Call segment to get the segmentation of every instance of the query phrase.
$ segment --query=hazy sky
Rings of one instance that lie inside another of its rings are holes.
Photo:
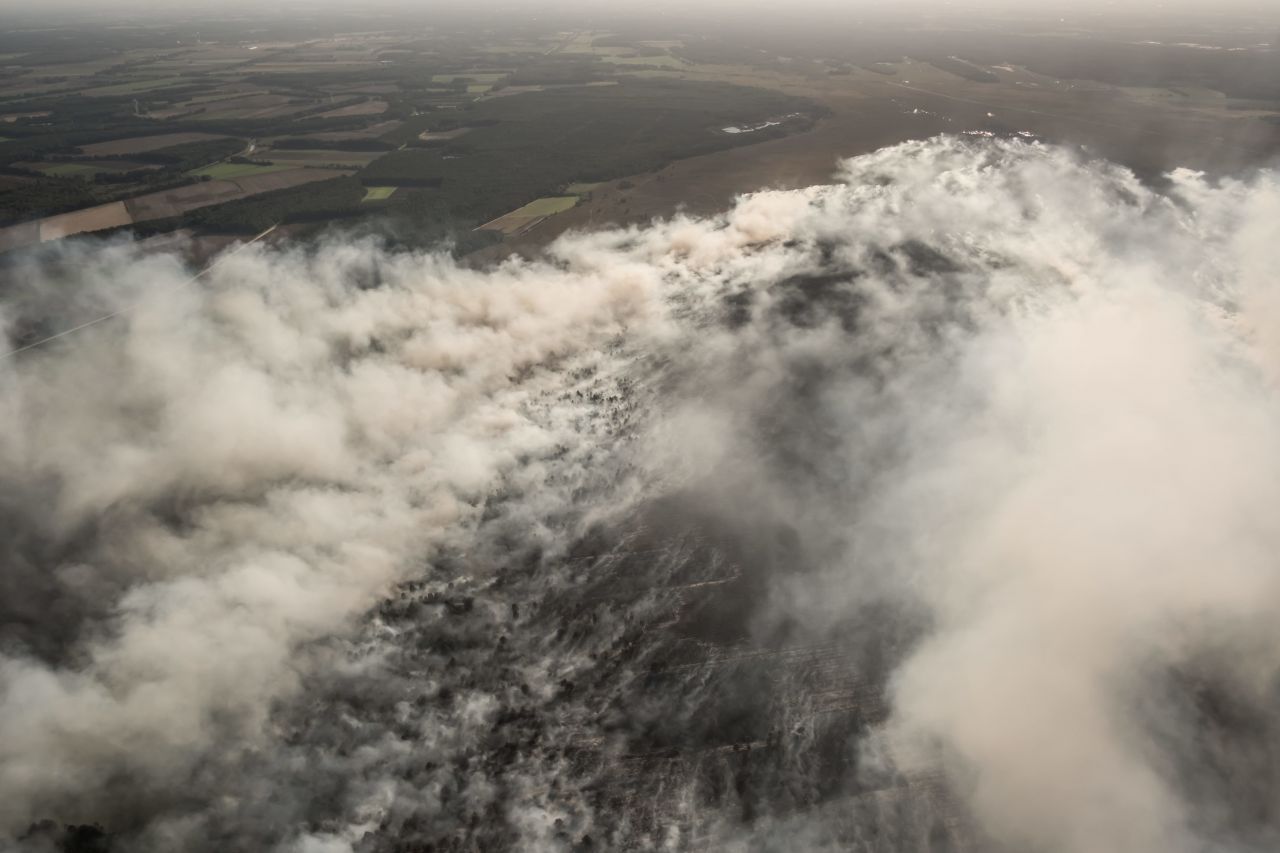
[[[609,12],[665,14],[723,12],[741,17],[744,13],[770,15],[855,15],[871,13],[933,13],[950,14],[978,11],[1015,12],[1025,16],[1109,13],[1121,16],[1183,14],[1211,17],[1242,13],[1268,17],[1280,17],[1280,10],[1274,0],[1048,0],[1030,5],[1022,0],[795,0],[785,3],[772,0],[614,0],[606,4],[584,0],[563,0],[550,4],[542,0],[500,0],[488,2],[463,2],[459,0],[372,0],[359,6],[362,13],[372,9],[402,9],[425,13],[455,10],[492,12],[510,9],[552,15],[558,12],[588,11],[596,15]],[[329,0],[310,0],[264,5],[250,0],[87,0],[47,0],[36,5],[27,0],[0,0],[0,8],[8,13],[36,16],[51,12],[109,13],[114,10],[183,13],[213,13],[247,9],[270,15],[292,10],[329,8],[346,11],[351,9],[350,4]]]

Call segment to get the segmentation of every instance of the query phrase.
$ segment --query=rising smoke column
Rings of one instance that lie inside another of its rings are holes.
[[[889,668],[890,718],[864,740],[861,773],[944,774],[985,846],[1058,850],[1266,849],[1275,836],[1274,781],[1252,756],[1275,747],[1276,501],[1280,480],[1273,271],[1280,256],[1264,229],[1280,202],[1273,175],[1216,185],[1182,172],[1158,195],[1121,169],[1039,145],[942,139],[899,146],[845,163],[834,186],[747,196],[722,217],[565,237],[546,261],[465,272],[446,260],[336,241],[312,253],[245,250],[193,289],[176,261],[121,245],[76,257],[87,313],[148,296],[124,319],[6,364],[3,377],[4,648],[0,672],[0,821],[13,834],[39,818],[104,822],[136,849],[387,850],[396,835],[440,843],[496,821],[514,848],[568,849],[589,834],[607,847],[693,845],[698,835],[637,839],[621,816],[595,813],[566,751],[583,742],[626,743],[601,721],[587,684],[641,685],[607,667],[647,599],[582,636],[562,638],[529,614],[580,582],[562,561],[589,528],[622,520],[667,494],[692,493],[746,543],[756,530],[786,527],[797,570],[760,579],[748,630],[757,642],[830,640],[867,607],[916,614],[914,635]],[[805,820],[765,815],[749,825],[700,811],[693,793],[675,790],[689,819],[726,843],[839,845]],[[540,741],[500,767],[471,759],[487,736],[520,720],[536,721]],[[14,325],[51,308],[54,282],[36,275],[5,313]]]

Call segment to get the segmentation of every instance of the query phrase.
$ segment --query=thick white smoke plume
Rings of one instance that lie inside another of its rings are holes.
[[[635,264],[557,274],[514,267],[482,274],[465,272],[435,257],[382,257],[367,246],[335,246],[309,257],[256,250],[230,258],[201,290],[183,287],[187,274],[172,257],[140,258],[126,246],[80,258],[85,282],[106,282],[107,297],[127,303],[148,296],[117,328],[91,328],[70,344],[15,362],[5,378],[3,461],[10,542],[6,626],[18,642],[3,658],[0,773],[5,828],[13,830],[72,796],[95,820],[113,817],[92,804],[104,798],[118,809],[117,783],[135,787],[143,800],[182,785],[210,749],[254,750],[270,735],[269,704],[291,693],[315,662],[307,644],[343,630],[444,546],[471,548],[466,536],[497,491],[533,490],[515,523],[537,525],[573,485],[581,450],[561,452],[551,484],[539,469],[586,416],[557,397],[572,385],[548,368],[582,369],[601,359],[593,352],[653,308],[657,275]]]
[[[747,196],[722,217],[565,237],[547,260],[469,272],[440,257],[390,254],[358,241],[307,252],[246,249],[194,287],[177,261],[118,244],[32,266],[5,309],[12,332],[142,300],[120,319],[9,360],[1,369],[0,764],[0,828],[34,851],[55,837],[32,822],[102,823],[119,849],[350,851],[438,849],[934,849],[935,844],[1072,853],[1273,849],[1280,837],[1280,564],[1280,290],[1280,185],[1271,173],[1219,184],[1178,172],[1156,193],[1121,169],[1038,144],[942,139],[899,146],[846,162],[834,186]],[[743,648],[797,657],[837,648],[834,678],[861,722],[844,732],[799,675],[715,675]],[[886,806],[888,789],[919,793],[916,805]]]

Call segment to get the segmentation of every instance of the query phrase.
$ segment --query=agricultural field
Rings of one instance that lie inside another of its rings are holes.
[[[455,74],[433,75],[432,82],[437,83],[453,83],[457,82],[470,83],[494,84],[508,76],[506,72],[490,72],[486,71],[474,72],[467,71]]]
[[[90,163],[55,163],[53,164],[41,164],[36,168],[44,174],[59,177],[91,177],[104,171],[103,168]]]
[[[218,180],[228,180],[281,171],[291,167],[283,164],[233,163],[217,163],[188,172],[190,176]]]
[[[552,32],[509,37],[476,31],[398,26],[386,32],[339,35],[285,21],[250,24],[202,22],[198,39],[181,19],[121,33],[119,44],[71,27],[0,39],[0,49],[19,65],[0,87],[0,114],[6,122],[0,157],[22,183],[0,188],[0,225],[22,225],[80,211],[125,210],[134,222],[201,223],[210,227],[255,229],[265,215],[288,219],[377,209],[406,219],[420,233],[466,232],[511,210],[504,222],[528,221],[529,203],[561,193],[566,185],[598,183],[744,144],[715,133],[714,127],[763,121],[813,106],[805,97],[751,85],[726,87],[721,80],[644,79],[641,75],[697,72],[684,38],[631,40],[612,32]],[[103,213],[85,213],[77,228],[108,222]],[[331,183],[318,204],[308,188]],[[779,135],[804,132],[804,122],[778,130]],[[28,54],[40,61],[21,65]]]
[[[90,160],[71,160],[56,162],[43,162],[14,164],[22,168],[26,168],[46,176],[61,177],[74,177],[90,180],[100,175],[114,176],[132,172],[140,173],[147,170],[153,170],[161,168],[159,164],[133,160],[111,159],[92,159]]]
[[[86,208],[69,213],[49,217],[0,229],[0,251],[59,239],[72,235],[109,229],[130,225],[135,221],[124,202],[115,203]]]
[[[6,120],[0,160],[13,176],[29,181],[23,194],[0,188],[0,227],[123,202],[135,223],[193,224],[193,212],[226,205],[227,215],[200,214],[200,222],[225,230],[242,214],[247,231],[267,209],[287,218],[337,211],[338,219],[369,213],[403,221],[400,233],[469,235],[480,225],[542,198],[554,197],[570,184],[612,179],[739,144],[714,131],[726,122],[760,122],[798,111],[815,121],[823,109],[800,96],[714,81],[645,80],[639,73],[693,66],[676,55],[681,39],[610,45],[608,32],[509,34],[418,23],[382,31],[339,32],[309,19],[254,24],[202,20],[200,27],[178,20],[120,31],[118,44],[70,27],[8,37],[0,27],[0,50],[11,44],[48,55],[26,67],[18,50],[0,87],[0,113]],[[359,191],[339,183],[318,207],[301,192],[263,182],[271,176],[303,174],[320,181],[351,175]],[[258,193],[274,196],[259,206],[247,202]],[[803,121],[780,132],[804,132]]]
[[[100,230],[131,224],[133,219],[125,204],[122,201],[48,218],[40,222],[40,241],[48,241],[75,234]]]
[[[567,184],[596,181],[648,171],[673,160],[731,148],[745,141],[719,132],[719,128],[750,116],[756,121],[802,111],[806,118],[758,135],[764,139],[798,131],[822,113],[819,107],[805,100],[763,90],[715,83],[629,80],[608,87],[566,86],[477,103],[463,115],[433,113],[411,118],[383,140],[407,146],[373,161],[360,175],[367,184],[434,188],[433,200],[458,222],[484,223],[535,199],[555,194]]]
[[[283,170],[270,170],[247,175],[203,182],[168,191],[143,196],[129,200],[127,203],[136,221],[177,217],[199,208],[244,198],[258,194],[325,180],[348,174],[339,170],[298,168]]]
[[[385,100],[371,99],[318,114],[320,118],[332,118],[357,116],[361,117],[381,115],[386,112],[389,106]]]
[[[221,99],[198,106],[182,117],[197,123],[206,123],[225,121],[269,119],[280,119],[323,108],[323,101],[316,99],[292,98],[282,94],[267,94]]]
[[[85,157],[111,157],[143,153],[177,146],[188,143],[226,138],[218,134],[198,133],[177,133],[153,135],[121,139],[81,146],[80,151]]]
[[[309,166],[338,165],[348,167],[359,168],[367,165],[385,152],[365,152],[344,150],[288,149],[273,149],[258,152],[254,155],[256,159],[267,160],[276,165],[293,166]]]
[[[178,76],[156,78],[145,78],[134,81],[99,87],[91,88],[85,91],[85,95],[101,97],[120,95],[133,95],[185,84],[191,82],[190,78]]]
[[[472,130],[471,126],[454,127],[448,130],[426,130],[418,134],[418,140],[425,142],[447,141],[457,138],[466,134]]]
[[[915,29],[807,34],[744,29],[732,35],[691,22],[638,29],[629,23],[578,30],[563,21],[512,20],[509,25],[376,15],[355,31],[342,16],[290,15],[266,10],[240,20],[189,14],[118,29],[83,28],[65,21],[38,28],[0,29],[0,228],[9,229],[6,245],[28,241],[50,217],[124,207],[136,228],[215,229],[218,234],[255,232],[275,220],[315,226],[369,217],[399,240],[504,241],[493,252],[520,249],[566,228],[635,221],[685,210],[717,210],[742,191],[828,181],[839,158],[903,140],[966,131],[1076,143],[1152,177],[1173,164],[1224,170],[1271,155],[1280,140],[1280,87],[1270,53],[1181,49],[1174,37],[1118,45],[1080,33],[1050,36],[1005,25],[956,31],[942,50],[936,32]],[[578,199],[569,209],[543,212],[547,199]],[[85,213],[82,231],[108,219]]]
[[[538,199],[525,205],[520,208],[482,225],[480,229],[500,232],[505,235],[517,235],[526,232],[550,216],[572,209],[579,202],[577,195]]]

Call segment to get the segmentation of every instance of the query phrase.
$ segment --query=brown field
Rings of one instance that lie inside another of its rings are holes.
[[[128,200],[126,203],[136,222],[173,217],[197,208],[244,197],[246,193],[233,181],[207,181],[195,184],[145,195]]]
[[[149,118],[168,121],[175,118],[184,117],[189,117],[196,113],[198,109],[197,107],[189,107],[180,106],[164,109],[150,110],[145,114]]]
[[[226,134],[192,133],[166,134],[109,141],[85,146],[81,150],[85,156],[115,156],[146,152],[192,142],[226,138]]]
[[[462,127],[447,131],[425,131],[419,134],[418,138],[423,141],[436,141],[451,140],[464,135],[473,129],[469,127]]]
[[[357,133],[366,137],[375,137],[383,135],[392,131],[400,127],[404,122],[397,119],[393,119],[369,125]]]
[[[547,87],[543,85],[533,84],[524,84],[522,85],[510,85],[502,89],[490,91],[481,95],[475,100],[480,101],[489,100],[502,97],[508,97],[524,93],[545,91]]]
[[[198,119],[233,119],[276,118],[314,108],[314,103],[290,104],[287,96],[269,94],[259,94],[245,97],[239,97],[202,105],[207,109],[198,115]]]
[[[301,138],[314,139],[319,149],[327,141],[339,141],[355,139],[364,139],[377,138],[398,128],[403,122],[399,120],[390,120],[376,123],[358,131],[321,132],[301,135]]]
[[[615,86],[619,83],[611,80],[609,81],[596,81],[584,83],[566,83],[515,85],[507,86],[501,89],[491,90],[481,94],[473,100],[481,101],[533,92],[561,89],[582,88],[599,88]],[[646,72],[640,72],[634,75],[638,77],[648,76]],[[654,72],[655,75],[666,76],[664,72]]]
[[[320,118],[328,118],[377,115],[384,113],[388,108],[388,102],[377,99],[372,99],[354,104],[320,114]]]
[[[124,202],[114,202],[107,204],[46,218],[39,222],[39,234],[41,242],[58,239],[75,234],[102,230],[132,224],[133,220]]]
[[[351,174],[346,170],[299,168],[229,180],[213,180],[130,199],[126,203],[135,222],[174,217],[189,211],[262,193]]]
[[[43,118],[52,114],[47,111],[39,112],[11,113],[0,115],[0,122],[14,123],[23,118]]]
[[[124,202],[116,202],[31,221],[0,229],[0,252],[11,250],[76,234],[102,230],[131,224],[133,220],[128,211]]]

